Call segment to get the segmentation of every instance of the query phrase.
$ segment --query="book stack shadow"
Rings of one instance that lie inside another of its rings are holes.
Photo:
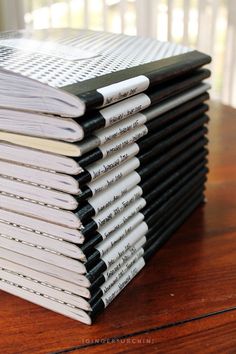
[[[31,32],[9,32],[0,35],[0,166],[0,289],[59,313],[90,325],[98,314],[103,311],[146,265],[151,257],[173,234],[203,201],[207,175],[208,152],[207,147],[209,85],[206,81],[211,73],[205,66],[211,60],[207,55],[181,46],[149,39],[99,32],[71,30],[47,30]]]

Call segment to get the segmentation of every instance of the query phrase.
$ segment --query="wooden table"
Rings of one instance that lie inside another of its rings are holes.
[[[179,353],[236,353],[236,347],[236,110],[217,103],[211,103],[210,142],[210,172],[207,191],[208,204],[198,209],[165,246],[153,258],[144,271],[121,294],[98,319],[96,323],[90,327],[79,323],[3,292],[0,293],[0,352],[4,354],[17,353],[78,353],[82,352],[97,353],[111,352],[115,353],[134,352]]]

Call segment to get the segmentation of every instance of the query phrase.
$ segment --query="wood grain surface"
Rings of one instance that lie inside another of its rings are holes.
[[[145,351],[145,353],[236,353],[236,347],[236,110],[214,102],[211,106],[211,120],[209,129],[210,149],[210,172],[207,187],[207,205],[198,208],[172,238],[153,258],[147,266],[97,320],[92,327],[84,325],[3,292],[0,293],[0,346],[2,354],[43,353],[75,353],[79,352],[94,353],[129,353]]]

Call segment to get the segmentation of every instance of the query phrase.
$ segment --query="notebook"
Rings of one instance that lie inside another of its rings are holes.
[[[48,30],[8,32],[0,34],[0,101],[2,107],[14,109],[49,113],[69,117],[78,117],[84,115],[86,111],[92,108],[105,106],[144,91],[171,78],[179,76],[210,62],[210,57],[197,51],[192,50],[183,46],[159,41],[153,39],[86,30],[60,29]]]

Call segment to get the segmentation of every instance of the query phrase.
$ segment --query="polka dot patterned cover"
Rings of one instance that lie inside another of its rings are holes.
[[[59,29],[42,30],[31,32],[26,31],[10,32],[5,32],[0,35],[0,67],[47,84],[53,87],[62,87],[113,72],[181,54],[191,51],[191,49],[180,45],[163,42],[154,39],[87,30]],[[27,41],[37,41],[42,43],[42,45],[53,43],[58,45],[57,52],[63,47],[64,53],[48,53],[28,48]],[[67,59],[72,50],[78,49],[85,53],[91,53],[91,57],[85,58],[79,60]],[[21,47],[16,45],[17,40],[23,39],[27,40]],[[10,44],[12,39],[15,44]]]

